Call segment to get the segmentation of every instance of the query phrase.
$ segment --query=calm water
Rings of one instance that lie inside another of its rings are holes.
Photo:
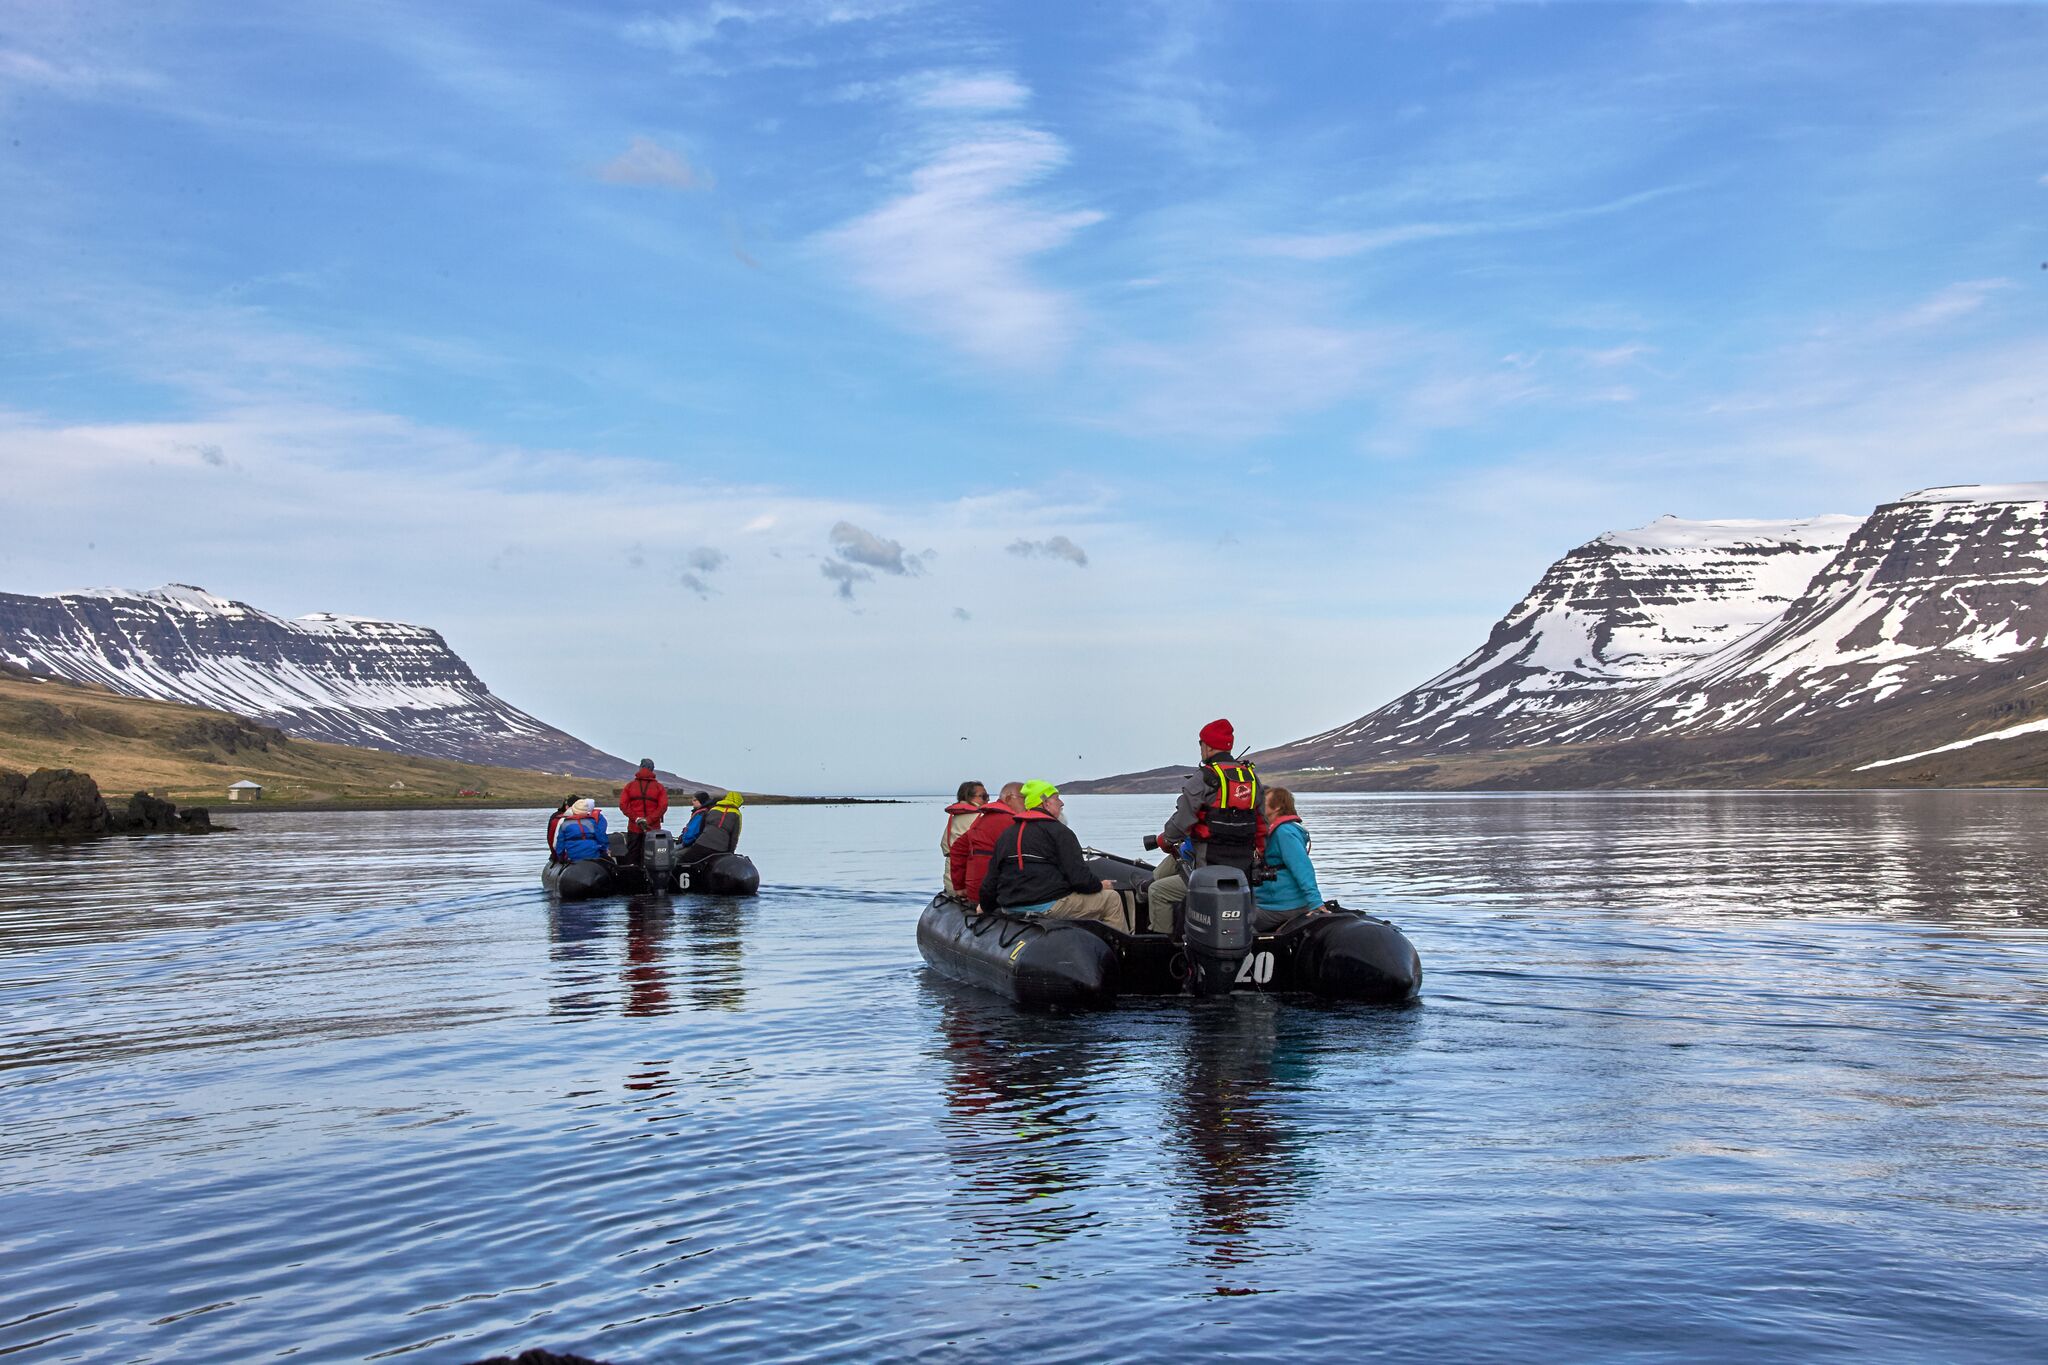
[[[1425,1003],[1398,1013],[1266,1000],[1143,1003],[1105,1016],[1033,1017],[923,971],[912,926],[935,878],[938,806],[757,810],[746,840],[770,887],[755,902],[657,901],[551,909],[539,891],[537,816],[239,814],[239,834],[0,852],[0,1356],[37,1360],[463,1360],[543,1344],[622,1362],[676,1359],[1499,1359],[2040,1359],[2048,1349],[2048,795],[2006,794],[1317,800],[1308,810],[1325,891],[1396,918],[1425,956]],[[1080,798],[1070,816],[1086,841],[1131,852],[1162,815],[1158,798]]]

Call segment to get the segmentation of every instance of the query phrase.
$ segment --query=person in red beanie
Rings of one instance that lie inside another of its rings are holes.
[[[1176,807],[1160,837],[1161,861],[1147,890],[1148,926],[1153,932],[1171,932],[1176,909],[1187,895],[1187,870],[1208,865],[1233,866],[1250,874],[1259,854],[1259,782],[1252,763],[1233,756],[1235,733],[1228,719],[1218,719],[1202,727],[1197,736],[1201,763],[1182,786]],[[1188,857],[1183,863],[1178,852],[1187,844]]]
[[[660,828],[669,804],[667,788],[656,778],[652,761],[643,758],[634,777],[622,788],[619,801],[620,813],[627,821],[627,864],[637,868],[641,863],[647,830]]]

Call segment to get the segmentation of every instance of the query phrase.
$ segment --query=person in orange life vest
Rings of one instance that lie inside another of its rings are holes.
[[[1147,890],[1148,926],[1153,932],[1171,933],[1175,911],[1187,894],[1186,872],[1206,865],[1233,866],[1250,874],[1257,860],[1260,840],[1259,783],[1252,763],[1233,757],[1234,729],[1228,720],[1220,719],[1203,726],[1197,737],[1201,763],[1181,787],[1176,807],[1160,836],[1161,861]],[[1191,845],[1191,856],[1186,866],[1174,855],[1185,842]]]
[[[969,904],[976,904],[993,849],[1000,835],[1013,824],[1017,813],[1025,809],[1022,782],[1005,783],[997,802],[984,806],[966,832],[954,842],[949,858],[949,876],[953,895]]]
[[[1031,781],[1021,788],[1025,807],[997,839],[978,894],[978,903],[984,911],[1004,910],[1014,914],[1101,921],[1125,933],[1132,932],[1123,901],[1111,881],[1098,878],[1089,869],[1079,841],[1061,820],[1064,804],[1056,787],[1047,781]]]
[[[1256,926],[1260,932],[1268,932],[1305,910],[1320,907],[1325,903],[1310,860],[1310,837],[1298,814],[1293,794],[1284,787],[1268,787],[1264,794],[1265,837],[1261,859],[1267,876],[1255,884]]]
[[[668,789],[655,777],[652,759],[642,759],[635,775],[622,789],[619,801],[620,813],[627,823],[627,842],[626,859],[628,864],[636,867],[641,863],[647,830],[660,828],[669,805]]]
[[[957,886],[951,866],[951,852],[956,843],[988,803],[987,789],[983,784],[971,780],[960,784],[956,794],[956,801],[944,809],[948,819],[939,839],[939,848],[944,866],[942,874],[944,892],[949,895],[957,895]]]

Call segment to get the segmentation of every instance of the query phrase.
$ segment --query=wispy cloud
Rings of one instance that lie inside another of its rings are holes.
[[[713,47],[747,41],[775,41],[800,36],[807,32],[887,18],[919,7],[925,0],[704,0],[700,3],[675,7],[666,13],[643,15],[624,26],[628,39],[684,57],[697,57]]]
[[[911,325],[940,337],[981,361],[1004,368],[1044,367],[1061,357],[1075,332],[1077,305],[1071,296],[1034,276],[1032,263],[1104,217],[1099,211],[1055,208],[1028,197],[1030,191],[1065,165],[1070,152],[1061,140],[1042,130],[1013,123],[977,122],[952,134],[911,173],[907,189],[881,206],[821,236],[825,252],[843,262],[858,285],[896,311]]]
[[[1276,234],[1253,239],[1248,245],[1254,253],[1305,261],[1337,260],[1418,242],[1486,234],[1537,231],[1624,212],[1698,187],[1693,182],[1654,187],[1591,205],[1552,211],[1459,222],[1416,222],[1369,229],[1299,234]]]
[[[683,156],[649,137],[637,134],[631,140],[626,150],[597,169],[597,178],[611,184],[667,188],[687,191],[710,189],[713,184],[711,177],[693,168]]]
[[[957,112],[996,113],[1019,109],[1030,101],[1030,89],[1008,72],[935,73],[922,79],[909,91],[912,102],[922,108]]]
[[[66,95],[98,95],[115,92],[163,89],[168,83],[155,72],[116,63],[57,60],[16,48],[0,48],[0,90],[10,86],[35,86]]]

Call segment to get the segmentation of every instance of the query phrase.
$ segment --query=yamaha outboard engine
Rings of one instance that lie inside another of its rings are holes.
[[[1248,875],[1233,867],[1213,866],[1196,869],[1188,875],[1188,892],[1183,906],[1185,951],[1189,965],[1188,987],[1195,996],[1225,995],[1232,990],[1237,971],[1256,941],[1255,903]]]
[[[679,862],[679,848],[673,834],[666,830],[656,829],[646,833],[643,849],[642,864],[649,890],[660,891],[670,887]]]

